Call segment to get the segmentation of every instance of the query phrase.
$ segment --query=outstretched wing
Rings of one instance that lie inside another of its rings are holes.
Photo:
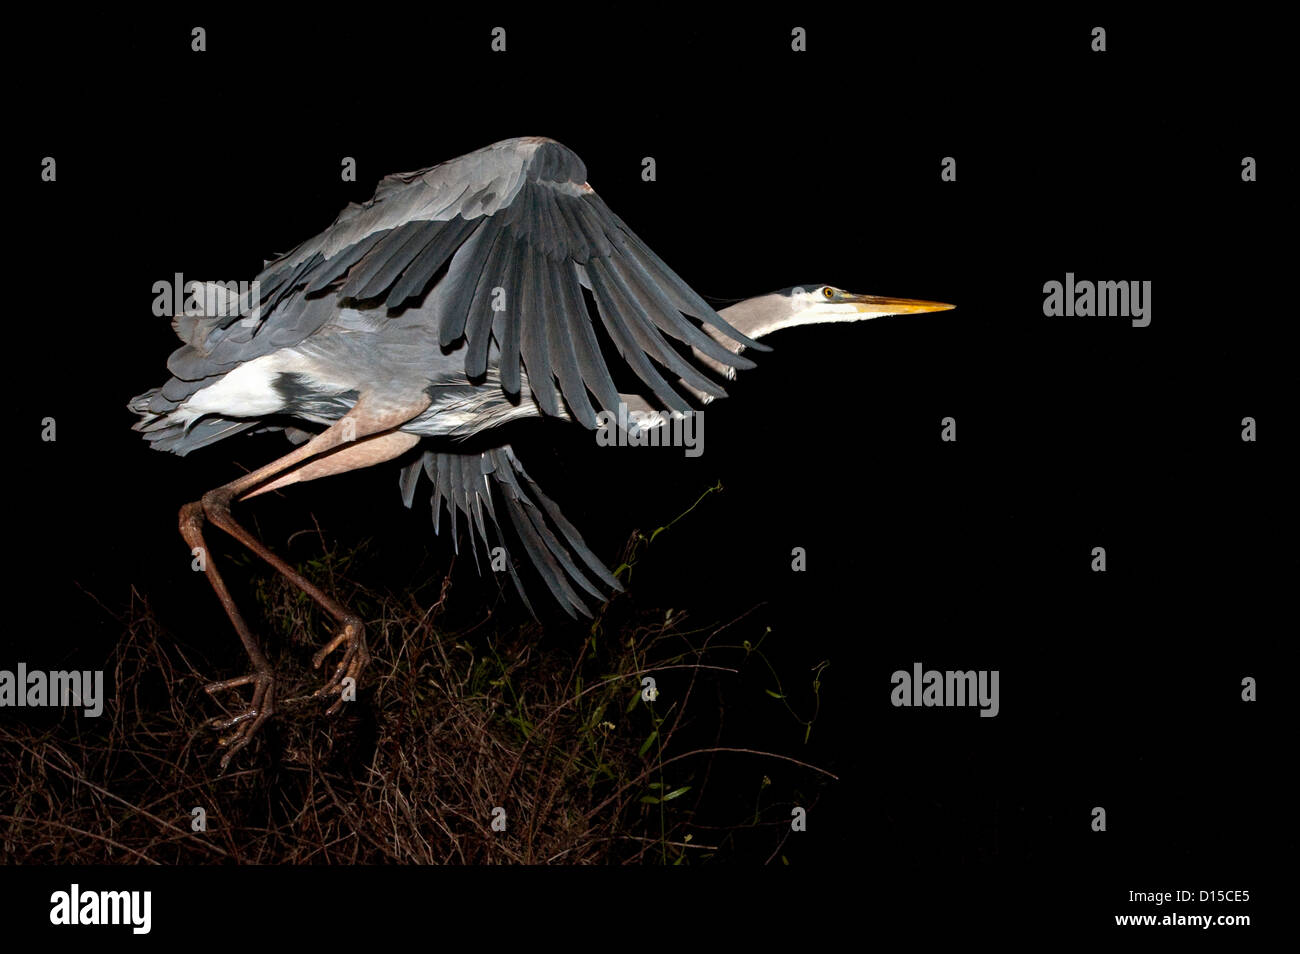
[[[336,304],[358,309],[385,309],[391,314],[419,305],[435,282],[440,286],[435,319],[443,348],[465,339],[465,370],[472,380],[484,376],[493,340],[499,349],[502,387],[508,395],[519,395],[521,364],[542,411],[558,415],[560,391],[576,417],[589,428],[597,425],[588,390],[605,410],[616,410],[619,395],[603,357],[582,288],[590,289],[601,323],[623,359],[666,407],[687,413],[691,407],[663,375],[663,369],[706,394],[725,397],[725,392],[667,340],[674,337],[730,367],[747,368],[753,364],[722,345],[689,318],[699,319],[746,347],[769,350],[731,327],[612,212],[586,182],[586,168],[572,151],[548,138],[509,139],[426,170],[386,177],[368,203],[349,205],[330,228],[269,265],[260,276],[262,309],[268,329],[277,327],[277,312],[298,312],[311,300],[327,295]]]
[[[420,472],[427,474],[434,486],[432,505],[435,534],[440,532],[440,518],[444,502],[452,522],[451,534],[455,543],[458,513],[469,519],[471,539],[476,565],[478,561],[477,540],[482,540],[486,549],[506,544],[501,521],[502,514],[557,601],[570,616],[592,614],[578,588],[599,602],[608,598],[596,583],[618,592],[623,588],[589,549],[555,504],[528,476],[509,445],[476,453],[446,453],[429,451],[402,470],[400,485],[405,505],[411,507]],[[507,560],[506,567],[523,601],[536,616],[512,561]]]

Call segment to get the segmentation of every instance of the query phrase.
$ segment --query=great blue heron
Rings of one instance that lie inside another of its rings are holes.
[[[266,266],[248,296],[215,283],[201,288],[206,307],[174,316],[173,327],[184,344],[168,360],[171,380],[129,402],[151,446],[182,455],[243,431],[283,428],[298,445],[293,451],[181,508],[180,531],[191,548],[204,548],[204,519],[231,534],[323,607],[342,627],[313,657],[314,667],[342,646],[334,675],[316,694],[341,706],[345,679],[356,679],[368,661],[362,621],[265,547],[231,516],[231,503],[300,482],[385,462],[423,443],[423,453],[402,470],[399,489],[408,508],[422,472],[432,481],[435,533],[444,503],[454,524],[459,510],[488,547],[501,535],[501,511],[555,600],[569,613],[590,614],[586,599],[602,600],[621,586],[526,472],[507,443],[467,452],[462,440],[516,419],[547,414],[596,428],[598,410],[617,413],[620,402],[650,427],[658,407],[680,414],[726,393],[705,370],[733,377],[736,369],[754,367],[743,349],[770,350],[755,340],[787,326],[948,309],[941,303],[856,295],[826,285],[762,295],[715,312],[622,222],[593,191],[580,158],[553,139],[531,137],[506,140],[425,170],[385,177],[368,202],[349,205],[328,229]],[[252,674],[208,685],[209,692],[252,684],[251,702],[242,713],[213,725],[225,731],[223,768],[274,710],[273,673],[210,558],[204,570],[252,660]],[[583,289],[589,291],[608,339],[640,380],[645,393],[619,394],[605,360]],[[324,428],[313,434],[283,422],[287,418]],[[522,597],[524,588],[512,563],[506,565]]]

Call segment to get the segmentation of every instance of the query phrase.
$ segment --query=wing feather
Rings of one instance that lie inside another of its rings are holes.
[[[414,483],[422,469],[434,484],[432,501],[435,532],[439,532],[439,517],[444,505],[453,520],[452,531],[455,535],[457,511],[468,517],[472,545],[481,540],[488,549],[506,542],[501,519],[507,520],[524,554],[561,608],[571,616],[591,616],[590,605],[579,590],[598,601],[606,600],[610,591],[623,591],[620,583],[594,555],[556,505],[530,478],[508,444],[488,451],[460,453],[426,451],[421,459],[410,465],[401,477],[401,489],[408,506],[413,498]],[[523,601],[536,616],[512,560],[507,560],[507,569]]]
[[[739,345],[767,350],[729,325],[614,214],[586,182],[586,168],[575,154],[554,140],[527,138],[504,141],[425,170],[386,177],[368,202],[347,206],[331,227],[265,267],[261,275],[263,324],[277,329],[273,339],[258,340],[263,330],[205,329],[208,338],[176,361],[191,381],[215,373],[217,350],[223,363],[242,361],[271,345],[288,348],[321,326],[319,321],[297,321],[303,299],[317,298],[328,307],[348,306],[378,316],[401,312],[440,285],[430,316],[438,322],[438,342],[449,350],[463,338],[465,370],[470,379],[482,379],[497,344],[502,389],[512,397],[521,393],[524,374],[543,414],[563,414],[559,397],[586,427],[596,426],[596,407],[616,411],[618,395],[595,329],[603,328],[616,350],[662,405],[683,412],[691,407],[680,385],[720,398],[726,392],[668,339],[675,339],[732,368],[753,365],[699,326],[707,322]],[[579,286],[591,287],[596,308],[593,315]],[[506,290],[506,309],[497,313],[497,287]]]

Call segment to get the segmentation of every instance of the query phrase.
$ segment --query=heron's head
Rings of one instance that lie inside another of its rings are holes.
[[[781,323],[786,326],[838,321],[854,321],[883,316],[908,315],[953,309],[954,305],[931,301],[857,294],[829,285],[797,286],[783,290],[777,294],[786,300],[792,320]]]
[[[819,323],[856,321],[883,316],[916,314],[954,309],[954,305],[932,301],[864,295],[848,292],[831,285],[797,286],[742,301],[723,309],[719,313],[730,325],[751,339],[757,339],[786,328]],[[708,333],[734,352],[738,353],[744,348],[712,326],[707,326]]]

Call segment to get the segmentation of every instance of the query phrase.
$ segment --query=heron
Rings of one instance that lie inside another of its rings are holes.
[[[339,626],[311,660],[315,670],[333,656],[333,671],[314,695],[336,714],[369,661],[363,620],[267,548],[232,516],[232,504],[300,483],[412,456],[399,473],[400,498],[409,509],[423,477],[431,483],[434,532],[445,507],[456,541],[458,513],[467,525],[472,547],[504,545],[506,525],[554,602],[571,616],[584,615],[622,588],[550,497],[530,478],[508,442],[494,437],[506,423],[526,418],[555,417],[593,429],[624,405],[625,419],[645,428],[727,395],[722,383],[756,364],[746,354],[771,350],[757,339],[789,327],[950,309],[941,302],[853,294],[831,285],[794,286],[715,310],[632,231],[594,192],[580,157],[552,138],[511,138],[425,169],[386,176],[368,201],[349,204],[327,229],[266,265],[246,291],[220,283],[201,283],[202,304],[177,310],[171,325],[183,344],[168,359],[169,381],[130,400],[136,429],[158,450],[183,455],[241,433],[283,430],[294,446],[288,453],[181,506],[179,530],[192,551],[208,553],[203,533],[209,523],[230,535],[318,604]],[[202,567],[251,662],[248,674],[206,685],[210,696],[229,689],[250,693],[249,703],[232,717],[215,719],[224,769],[275,710],[275,674],[212,559]],[[512,557],[505,566],[523,603],[533,611]],[[637,382],[632,393],[617,390],[614,372]]]

